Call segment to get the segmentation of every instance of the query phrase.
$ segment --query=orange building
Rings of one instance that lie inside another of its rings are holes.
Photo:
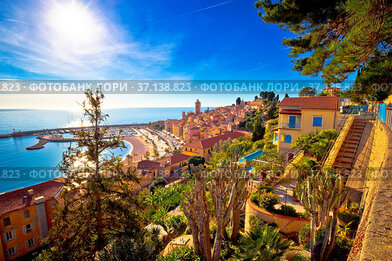
[[[212,155],[212,151],[214,146],[222,140],[228,140],[229,138],[234,139],[246,136],[246,132],[238,131],[233,131],[235,132],[230,132],[225,134],[209,138],[201,140],[191,143],[185,144],[183,149],[183,153],[190,156],[201,156],[205,158],[207,161]]]
[[[161,159],[154,161],[158,162],[163,169],[165,178],[166,177],[170,175],[174,173],[177,174],[181,174],[183,170],[187,169],[187,163],[190,156],[185,154],[179,153],[178,154],[170,155]]]
[[[1,235],[0,242],[0,260],[13,260],[31,253],[34,250],[41,247],[41,238],[47,237],[49,229],[52,227],[52,212],[56,203],[56,198],[63,186],[61,179],[55,179],[32,186],[4,193],[0,195],[0,231]]]
[[[192,142],[196,141],[200,139],[200,128],[196,126],[192,126],[194,127],[188,128],[188,133],[187,140],[191,142]]]

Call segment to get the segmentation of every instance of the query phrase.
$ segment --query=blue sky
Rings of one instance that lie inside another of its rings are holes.
[[[0,79],[50,80],[63,79],[104,79],[109,80],[132,79],[158,79],[217,80],[244,79],[275,80],[310,79],[292,70],[292,64],[288,55],[289,49],[282,45],[282,38],[291,36],[276,25],[265,24],[258,15],[252,0],[208,0],[191,1],[169,0],[164,1],[116,0],[101,1],[63,0],[1,0],[0,5]],[[216,106],[232,103],[236,96],[230,95],[217,96],[209,95],[195,97],[191,95],[133,95],[110,95],[107,100],[106,107],[149,107],[172,106],[191,106],[196,98],[200,98],[205,106]],[[20,95],[1,95],[0,100],[0,108],[72,108],[81,97],[76,95],[36,95],[32,96]],[[243,98],[254,97],[254,93]]]

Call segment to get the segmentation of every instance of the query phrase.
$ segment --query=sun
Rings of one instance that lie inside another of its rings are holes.
[[[55,47],[59,47],[73,50],[79,52],[87,51],[95,45],[100,42],[105,33],[105,27],[89,8],[82,3],[74,0],[67,1],[53,1],[47,12],[46,21],[50,32],[49,37],[52,39],[49,39]]]

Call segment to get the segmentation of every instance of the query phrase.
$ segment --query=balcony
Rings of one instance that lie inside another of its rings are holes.
[[[280,123],[280,128],[293,129],[299,129],[301,128],[300,123]]]

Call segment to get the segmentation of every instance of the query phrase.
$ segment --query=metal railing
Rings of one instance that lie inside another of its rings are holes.
[[[301,124],[299,123],[280,123],[280,128],[296,129],[300,129],[301,128]]]

